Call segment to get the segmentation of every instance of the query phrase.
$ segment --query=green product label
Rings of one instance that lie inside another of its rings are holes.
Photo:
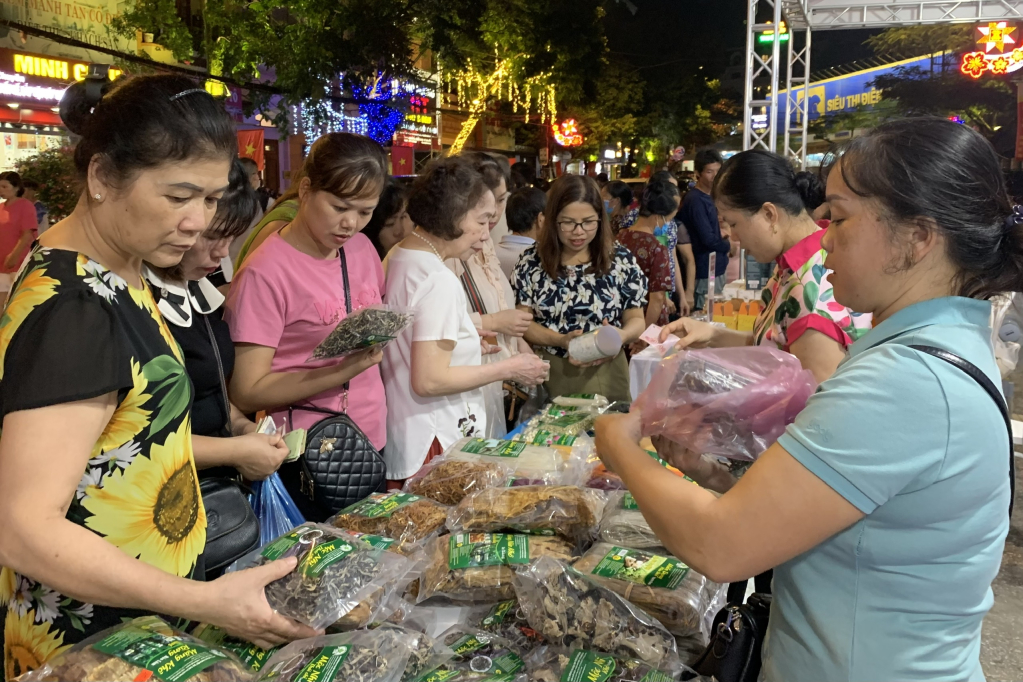
[[[355,547],[345,539],[339,538],[315,546],[305,557],[300,568],[306,576],[317,577],[329,566],[342,560],[355,551]]]
[[[271,561],[278,559],[294,546],[301,542],[304,535],[308,533],[320,533],[322,536],[322,531],[308,526],[301,526],[290,533],[281,537],[267,545],[261,552],[261,556]]]
[[[369,518],[376,518],[389,517],[395,510],[421,500],[420,497],[406,493],[395,491],[390,493],[373,493],[367,498],[343,510],[340,514],[349,514]]]
[[[353,532],[351,535],[365,542],[375,548],[388,549],[397,542],[393,539],[377,535],[370,535]]]
[[[552,405],[547,412],[547,416],[558,418],[574,412],[577,412],[581,409],[577,406],[570,406]]]
[[[502,565],[525,564],[529,562],[528,536],[519,534],[461,533],[452,535],[449,541],[449,568],[453,570],[474,567]]]
[[[512,612],[516,605],[516,600],[509,600],[500,602],[493,607],[485,618],[481,622],[481,626],[485,628],[490,628],[502,624],[508,615]]]
[[[568,664],[564,669],[561,678],[561,682],[605,682],[611,678],[616,669],[616,662],[613,657],[603,654],[581,650],[576,650],[572,655]]]
[[[462,671],[454,670],[436,670],[418,678],[415,682],[445,682],[460,675]]]
[[[652,554],[638,550],[614,547],[591,572],[594,575],[628,581],[653,587],[674,590],[679,586],[689,571],[689,567],[678,559]]]
[[[365,348],[392,340],[397,337],[385,335],[369,335],[357,344],[358,347]]]
[[[163,682],[183,682],[222,661],[230,661],[230,657],[223,652],[174,636],[165,635],[129,625],[94,644],[92,648],[150,671]]]
[[[472,439],[465,444],[461,450],[463,452],[487,456],[517,458],[524,450],[527,444],[520,442],[509,441],[493,439]]]
[[[493,666],[486,672],[490,672],[496,675],[512,675],[524,668],[524,663],[520,657],[512,652],[508,652],[493,659]]]
[[[658,671],[651,671],[645,675],[640,682],[672,682],[673,678],[665,673]]]
[[[550,426],[557,428],[568,428],[591,419],[591,415],[588,413],[575,413],[573,414],[568,414],[546,422]]]
[[[582,393],[578,393],[576,394],[571,394],[564,397],[568,398],[590,400],[596,399],[596,394]]]
[[[334,646],[322,648],[294,679],[294,682],[318,682],[334,680],[351,650],[349,645]]]
[[[621,508],[627,510],[635,510],[639,508],[639,507],[634,497],[630,492],[626,492],[623,496],[621,502]]]
[[[251,643],[231,636],[217,626],[204,625],[192,635],[206,642],[230,651],[236,655],[247,666],[254,672],[260,671],[270,656],[281,647],[276,647],[269,650],[262,649]]]
[[[481,634],[465,635],[459,639],[450,647],[456,656],[463,657],[488,645],[490,641],[489,637]]]
[[[542,446],[551,446],[555,445],[564,446],[572,446],[578,437],[566,434],[557,434],[548,430],[539,430],[532,440],[532,444]]]

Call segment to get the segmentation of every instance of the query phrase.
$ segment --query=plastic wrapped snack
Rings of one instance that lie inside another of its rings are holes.
[[[526,652],[519,649],[510,641],[491,633],[467,626],[459,624],[453,626],[440,635],[439,640],[453,652],[452,659],[444,666],[450,670],[460,670],[488,676],[513,675],[525,669],[525,664],[522,657]]]
[[[574,556],[572,546],[558,538],[533,536],[518,534],[459,533],[436,538],[428,552],[428,560],[422,576],[417,602],[421,603],[431,597],[441,595],[457,601],[497,601],[509,599],[514,595],[512,584],[514,573],[513,567],[522,565],[538,557],[551,556],[568,561]]]
[[[258,673],[269,659],[280,647],[276,647],[269,650],[261,648],[249,642],[231,636],[219,627],[207,624],[200,624],[193,629],[192,635],[201,640],[232,652],[254,673]]]
[[[486,489],[467,496],[449,514],[447,525],[452,532],[467,531],[492,532],[507,530],[559,536],[580,543],[593,540],[605,505],[605,494],[601,491],[571,486],[522,486],[516,487]]]
[[[442,457],[425,464],[415,475],[406,482],[403,491],[432,499],[442,504],[452,506],[457,505],[468,493],[503,484],[513,475],[513,468],[502,461],[470,461],[446,459]]]
[[[542,434],[549,439],[560,439],[579,436],[585,434],[593,429],[598,413],[584,408],[578,408],[555,406],[551,406],[529,420],[522,433],[522,440],[532,442]]]
[[[609,493],[599,531],[599,539],[605,542],[624,547],[639,549],[661,548],[663,544],[649,525],[631,494],[626,491]]]
[[[253,676],[249,669],[228,649],[211,644],[174,629],[156,616],[146,616],[124,622],[83,640],[52,659],[39,668],[17,678],[18,682],[133,682],[137,680],[158,680],[162,682],[231,682],[252,680]]]
[[[557,406],[565,406],[587,408],[593,411],[599,412],[607,408],[610,403],[606,397],[598,394],[572,394],[570,395],[560,396],[553,398],[552,403]]]
[[[318,682],[401,682],[411,654],[412,645],[410,633],[400,628],[389,627],[372,630],[361,630],[343,634],[320,636],[293,642],[279,649],[263,667],[259,680],[278,682],[307,682],[311,680]]]
[[[431,499],[397,491],[386,493],[373,493],[367,498],[343,510],[327,521],[332,525],[346,530],[380,536],[396,540],[400,546],[419,542],[435,532],[444,528],[449,508]]]
[[[570,650],[565,648],[545,646],[538,649],[526,658],[531,682],[672,682],[678,678],[678,672],[666,673],[642,661],[611,656],[604,653],[582,649]]]
[[[753,461],[776,440],[803,407],[817,385],[812,373],[803,369],[795,356],[774,348],[760,347],[746,347],[697,350],[678,353],[663,362],[636,404],[642,410],[644,435],[662,435],[694,451],[744,461]]]
[[[351,614],[351,620],[359,624],[370,623],[386,604],[389,592],[395,590],[414,565],[410,559],[374,546],[333,527],[320,524],[304,524],[297,529],[239,560],[228,570],[240,570],[296,555],[299,560],[295,569],[286,576],[267,585],[265,591],[268,604],[281,614],[317,629],[322,629]]]
[[[444,453],[443,458],[449,460],[491,462],[497,460],[512,469],[513,485],[552,484],[573,484],[582,476],[582,472],[576,470],[577,464],[572,455],[572,449],[540,446],[516,441],[471,438],[458,441]]]
[[[599,584],[611,589],[659,620],[671,633],[682,636],[699,634],[708,609],[715,603],[722,586],[709,580],[674,557],[636,549],[629,549],[605,543],[597,543],[573,564],[574,568]]]
[[[360,309],[345,317],[314,350],[309,360],[318,360],[342,357],[392,340],[413,322],[413,312],[381,304]]]
[[[489,633],[505,638],[522,651],[529,651],[543,643],[543,637],[530,626],[516,599],[510,599],[491,605],[485,605],[474,607],[470,612],[467,620],[469,625]]]
[[[590,649],[620,657],[639,659],[665,672],[675,671],[679,664],[676,641],[660,622],[627,601],[615,592],[598,584],[561,561],[547,557],[542,557],[529,565],[518,568],[514,580],[514,589],[520,604],[530,624],[553,646]]]

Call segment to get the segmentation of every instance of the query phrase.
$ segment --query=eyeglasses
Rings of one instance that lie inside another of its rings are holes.
[[[560,231],[567,233],[575,232],[577,228],[581,228],[586,233],[595,232],[600,224],[599,219],[594,218],[578,222],[571,220],[564,220],[558,221],[558,227]]]

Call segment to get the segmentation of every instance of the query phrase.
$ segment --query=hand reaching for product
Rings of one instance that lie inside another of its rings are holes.
[[[297,559],[293,557],[272,562],[262,566],[230,573],[210,583],[203,621],[220,627],[232,635],[266,649],[291,641],[316,636],[323,633],[284,617],[272,609],[267,602],[264,591],[266,585],[289,574],[297,566]]]
[[[531,313],[516,309],[510,309],[484,316],[484,325],[486,329],[511,336],[522,337],[528,330],[533,318]]]
[[[231,444],[235,447],[237,454],[232,464],[242,475],[246,480],[255,481],[262,480],[277,471],[289,453],[288,447],[280,434],[267,435],[254,432],[231,439]]]
[[[518,354],[507,360],[509,372],[507,379],[524,386],[533,386],[541,384],[549,378],[549,364],[533,354]]]
[[[677,345],[678,349],[697,348],[704,348],[712,345],[716,334],[716,328],[711,324],[689,318],[683,318],[662,327],[659,338],[660,343],[664,343],[670,334],[675,334],[680,340]]]

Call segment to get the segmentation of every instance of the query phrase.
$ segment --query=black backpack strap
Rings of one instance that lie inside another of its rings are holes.
[[[937,347],[924,345],[908,345],[913,349],[936,357],[959,369],[976,381],[988,394],[994,401],[1002,415],[1008,432],[1009,440],[1009,470],[1010,492],[1009,514],[1011,519],[1015,494],[1015,458],[1011,418],[1005,401],[1001,393],[983,371],[968,361],[953,353]]]

